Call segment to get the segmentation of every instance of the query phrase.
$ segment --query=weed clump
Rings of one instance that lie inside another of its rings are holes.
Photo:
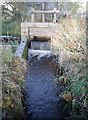
[[[81,18],[75,18],[69,17],[71,18],[66,18],[60,21],[58,29],[58,31],[55,31],[55,35],[52,40],[54,44],[53,45],[53,52],[57,55],[58,63],[61,70],[62,66],[64,69],[64,71],[62,75],[58,74],[57,77],[56,81],[58,85],[64,86],[64,89],[62,93],[62,97],[67,101],[67,104],[64,106],[63,113],[67,113],[65,112],[68,111],[70,118],[68,118],[65,116],[66,118],[64,119],[69,119],[76,120],[74,119],[81,120],[87,120],[88,116],[88,96],[87,92],[88,88],[87,76],[86,71],[87,71],[86,64],[87,66],[86,49],[86,32],[85,19]],[[69,107],[69,111],[68,109]]]
[[[7,120],[11,119],[12,120],[17,119],[22,120],[20,119],[24,119],[24,109],[22,103],[23,96],[22,92],[23,86],[23,82],[25,78],[26,72],[26,67],[27,69],[26,62],[22,59],[21,59],[18,57],[14,57],[13,53],[12,55],[11,47],[8,47],[8,45],[6,46],[2,46],[2,52],[1,50],[2,56],[2,61],[3,59],[2,64],[2,119],[7,119]]]

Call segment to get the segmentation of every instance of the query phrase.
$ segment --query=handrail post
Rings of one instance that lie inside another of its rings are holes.
[[[34,22],[34,8],[32,8],[31,18],[31,22]]]
[[[57,20],[56,14],[57,16],[56,12],[56,8],[54,8],[54,17],[53,22],[56,23],[56,18]]]
[[[45,16],[43,12],[42,15],[42,22],[45,22]],[[42,3],[42,9],[44,12],[44,3]]]

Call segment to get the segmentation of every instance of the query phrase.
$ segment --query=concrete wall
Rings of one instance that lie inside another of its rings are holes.
[[[18,57],[22,58],[22,57],[24,50],[25,47],[27,42],[27,38],[25,37],[24,36],[21,40],[21,42],[18,47],[15,53],[15,56]]]
[[[57,28],[57,24],[51,23],[42,23],[28,22],[25,22],[21,23],[21,37],[26,37],[31,36],[29,37],[34,36],[41,36],[52,37],[54,34],[55,29]]]
[[[18,57],[22,58],[23,53],[27,40],[28,36],[33,37],[34,36],[43,37],[52,38],[54,35],[54,31],[56,30],[57,26],[57,24],[51,23],[37,23],[23,22],[25,23],[21,23],[21,42],[17,49],[15,53],[15,56],[20,56]],[[51,49],[52,47],[52,42],[51,44]]]

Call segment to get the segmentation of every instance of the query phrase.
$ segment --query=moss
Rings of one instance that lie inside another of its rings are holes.
[[[26,60],[28,59],[28,49],[27,45],[26,45],[23,52],[22,58]]]

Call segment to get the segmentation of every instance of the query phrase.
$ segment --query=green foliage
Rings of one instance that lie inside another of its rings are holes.
[[[21,31],[20,25],[21,21],[21,15],[20,11],[14,8],[13,7],[13,11],[11,11],[8,9],[4,7],[6,6],[2,6],[2,34],[5,35],[18,35],[16,36],[20,35]]]
[[[69,2],[69,10],[71,14],[76,14],[79,7],[79,5],[76,1],[75,3]]]
[[[8,63],[9,59],[10,61],[13,56],[12,50],[10,45],[4,45],[0,48],[3,48],[1,50],[2,60],[3,58],[2,63],[2,65],[6,63]]]
[[[4,3],[6,4],[2,5],[2,12],[3,20],[8,21],[8,22],[13,20],[14,22],[14,20],[22,22],[21,21],[21,10],[19,8],[19,10],[15,8],[15,5],[14,7],[9,3]],[[9,8],[10,6],[11,10]]]
[[[27,60],[28,58],[28,49],[27,44],[24,49],[22,57],[23,57],[23,59]]]
[[[70,13],[70,15],[75,15],[76,14],[79,7],[80,7],[78,3],[76,2],[66,2],[68,3],[64,2],[58,2],[57,4],[56,2],[56,7],[61,11],[63,11],[67,9],[68,13]],[[63,13],[61,16],[63,17]]]
[[[7,22],[3,21],[2,24],[2,34],[5,35],[12,35],[12,36],[16,35],[17,36],[21,34],[21,30],[20,23],[16,21],[11,21]]]

